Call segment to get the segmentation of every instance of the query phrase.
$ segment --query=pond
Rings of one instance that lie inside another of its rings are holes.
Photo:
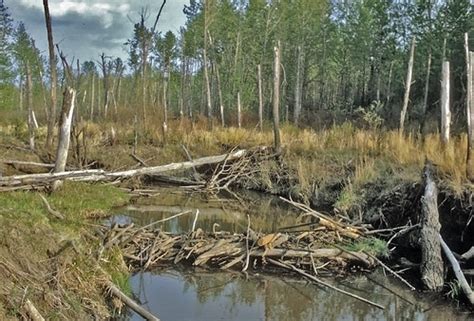
[[[130,284],[135,298],[147,309],[164,321],[207,320],[260,320],[291,321],[328,320],[414,320],[418,321],[431,320],[472,320],[471,314],[459,312],[439,297],[430,298],[425,294],[414,293],[401,284],[378,271],[369,275],[361,274],[341,279],[325,278],[325,280],[341,288],[382,305],[385,309],[381,310],[339,293],[287,275],[263,275],[252,273],[229,272],[174,268],[170,269],[138,273],[131,277]],[[213,228],[234,232],[242,232],[246,230],[248,216],[254,229],[265,232],[274,231],[280,228],[296,224],[299,213],[278,198],[252,193],[240,193],[234,197],[226,196],[210,197],[197,193],[192,194],[174,189],[159,189],[155,197],[139,199],[136,203],[118,211],[112,220],[122,222],[133,222],[139,225],[144,225],[186,211],[199,212],[197,227],[210,232]],[[176,233],[190,231],[195,215],[189,214],[173,219],[162,224],[161,229]],[[140,316],[126,309],[121,320],[131,321],[142,320]]]

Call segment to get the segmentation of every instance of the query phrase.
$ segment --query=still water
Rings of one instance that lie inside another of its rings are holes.
[[[385,309],[381,310],[334,291],[319,287],[300,279],[278,275],[261,275],[257,273],[240,274],[242,273],[173,268],[172,270],[159,270],[134,274],[129,281],[135,297],[147,309],[164,321],[185,321],[189,320],[202,321],[224,320],[233,321],[243,320],[250,321],[299,321],[322,320],[334,321],[371,320],[404,320],[425,321],[474,320],[470,314],[458,311],[438,297],[432,298],[412,292],[402,285],[378,272],[368,275],[359,275],[341,279],[324,279],[343,289],[383,305]],[[199,209],[197,227],[210,231],[215,228],[233,232],[240,232],[246,230],[249,215],[253,229],[261,231],[274,231],[279,228],[297,223],[299,213],[277,198],[264,196],[257,194],[239,193],[238,198],[224,196],[209,198],[201,194],[191,194],[169,189],[161,189],[155,197],[143,199],[119,211],[112,220],[122,222],[133,222],[139,225],[147,224],[187,210],[194,212]],[[186,232],[190,230],[194,219],[194,214],[182,216],[164,223],[160,228],[172,232]],[[127,309],[121,319],[129,321],[142,320],[140,316]]]

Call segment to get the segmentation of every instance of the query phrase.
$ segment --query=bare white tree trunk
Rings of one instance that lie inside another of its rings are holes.
[[[280,120],[279,119],[280,93],[280,74],[281,70],[280,41],[278,41],[277,46],[274,47],[274,81],[273,104],[273,114],[274,136],[274,147],[277,154],[281,153],[281,142],[279,124]]]
[[[426,121],[427,110],[428,106],[428,100],[429,88],[431,69],[432,55],[431,50],[428,55],[427,67],[426,71],[425,82],[424,96],[422,110],[422,118],[420,130],[423,135],[424,133],[424,129]]]
[[[446,145],[449,143],[450,135],[451,112],[450,111],[450,64],[448,61],[444,61],[442,67],[441,97],[441,102],[440,100],[441,108],[441,135],[442,143]]]
[[[59,173],[65,171],[70,141],[70,133],[73,116],[75,105],[75,101],[76,91],[72,88],[68,86],[65,90],[64,95],[62,108],[60,118],[60,123],[58,136],[59,136],[54,173]]]
[[[469,53],[470,60],[469,64],[467,94],[469,96],[468,117],[468,149],[466,169],[468,179],[474,182],[474,51]]]
[[[407,73],[405,85],[405,91],[402,109],[401,111],[400,122],[400,133],[404,133],[404,128],[405,120],[409,102],[413,70],[414,59],[415,45],[415,38],[413,38],[412,41],[409,60]]]
[[[29,142],[29,146],[31,150],[35,150],[35,120],[33,110],[33,88],[31,70],[29,62],[27,62],[26,67],[26,82],[27,92],[28,114],[28,118]]]
[[[298,46],[297,68],[296,82],[295,87],[295,96],[294,117],[294,124],[297,125],[299,120],[302,107],[302,78],[302,72],[303,56],[303,52],[301,46]]]
[[[237,112],[238,124],[238,128],[241,128],[242,124],[241,104],[240,92],[238,92],[237,95]]]
[[[472,80],[472,76],[470,67],[472,64],[472,62],[470,62],[470,54],[468,40],[468,33],[465,33],[465,45],[466,63],[467,83],[466,104],[466,111],[468,128],[470,128],[470,122],[471,124],[470,115],[470,111],[471,105],[470,103],[472,99],[472,93],[469,92]]]
[[[91,82],[91,96],[90,113],[90,120],[93,121],[94,114],[94,110],[95,94],[95,85],[94,87],[95,79],[95,75],[93,72]]]
[[[206,94],[207,118],[208,116],[209,127],[212,128],[212,109],[211,92],[209,75],[208,66],[207,49],[208,35],[209,15],[208,0],[204,1],[204,42],[203,55],[204,75]]]
[[[257,67],[258,75],[258,85],[259,105],[259,125],[260,131],[263,131],[263,94],[262,83],[261,66],[259,63]]]

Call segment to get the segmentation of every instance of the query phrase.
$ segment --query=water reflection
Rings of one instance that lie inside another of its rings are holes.
[[[179,271],[167,271],[155,273],[140,273],[131,278],[130,282],[137,297],[144,306],[164,320],[170,321],[197,320],[262,320],[287,321],[334,320],[402,320],[429,321],[470,320],[469,315],[459,313],[439,302],[430,302],[419,298],[412,292],[405,290],[383,276],[376,273],[368,278],[376,278],[376,284],[364,276],[351,277],[337,286],[351,291],[385,306],[386,310],[380,310],[336,292],[320,288],[304,281],[270,276],[251,275],[246,277],[242,274],[231,274],[227,272]],[[139,316],[130,313],[128,321],[141,320]]]
[[[139,199],[136,203],[119,210],[113,220],[122,223],[128,223],[132,221],[137,224],[144,225],[189,210],[194,213],[199,209],[199,217],[196,226],[206,231],[212,231],[214,223],[220,224],[217,230],[233,232],[244,232],[247,227],[247,215],[250,216],[252,228],[257,231],[268,232],[274,231],[281,227],[295,224],[299,213],[284,202],[275,197],[248,192],[239,194],[239,200],[226,194],[210,197],[200,193],[188,193],[174,189],[159,189],[159,194],[155,197]],[[174,233],[188,232],[192,226],[195,214],[184,215],[161,224],[163,230]]]

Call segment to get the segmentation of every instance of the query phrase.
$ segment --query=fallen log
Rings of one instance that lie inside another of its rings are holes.
[[[53,168],[56,166],[53,164],[42,163],[36,162],[23,161],[13,160],[0,160],[0,163],[13,166],[29,166],[36,167],[49,168]]]
[[[461,288],[471,304],[474,305],[474,294],[461,269],[459,263],[452,252],[444,241],[440,234],[438,234],[439,240],[441,244],[443,250],[452,267],[454,273],[458,281]]]
[[[142,307],[136,302],[132,299],[126,295],[117,287],[111,281],[107,281],[107,286],[111,293],[117,297],[124,303],[133,310],[141,316],[147,320],[152,321],[160,321],[160,319],[155,316],[151,313]]]
[[[148,175],[154,175],[161,174],[172,171],[183,170],[199,166],[217,164],[221,162],[239,159],[246,155],[246,150],[239,150],[231,153],[222,155],[205,157],[189,161],[158,166],[146,167],[130,170],[114,172],[108,172],[101,170],[87,170],[64,172],[23,175],[0,177],[0,187],[15,187],[27,185],[44,185],[59,180],[88,181],[98,182],[101,181],[113,181],[126,179],[137,176]]]

